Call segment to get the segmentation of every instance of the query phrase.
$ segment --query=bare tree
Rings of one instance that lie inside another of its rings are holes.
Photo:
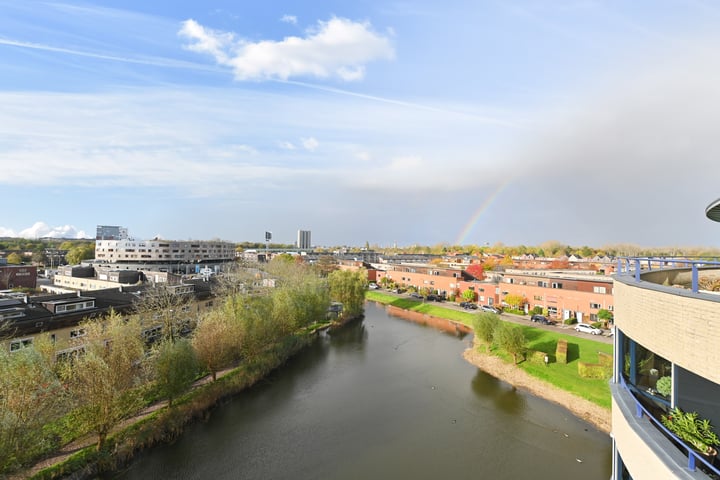
[[[143,326],[147,330],[157,326],[161,327],[160,337],[165,340],[175,341],[181,334],[189,328],[190,319],[186,311],[192,296],[192,286],[171,286],[163,284],[157,284],[142,291],[139,299],[134,306]]]

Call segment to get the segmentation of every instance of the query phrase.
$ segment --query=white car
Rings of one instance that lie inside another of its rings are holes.
[[[597,328],[595,328],[588,324],[582,323],[580,323],[575,326],[575,330],[579,332],[588,333],[592,334],[593,335],[598,335],[602,334],[602,330]]]
[[[482,305],[480,308],[481,310],[486,312],[499,314],[500,312],[501,311],[492,306],[486,305]]]

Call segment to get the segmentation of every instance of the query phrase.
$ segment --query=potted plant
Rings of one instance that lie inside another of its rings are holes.
[[[667,397],[671,394],[672,388],[672,378],[669,376],[663,376],[657,380],[655,389],[663,396]]]
[[[700,453],[705,455],[710,458],[714,457],[718,453],[714,447],[720,445],[720,440],[714,431],[708,419],[700,419],[697,412],[684,412],[675,406],[667,415],[661,415],[661,420],[664,425],[681,440],[694,448]]]

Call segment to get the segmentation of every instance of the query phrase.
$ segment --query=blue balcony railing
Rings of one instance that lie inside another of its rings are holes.
[[[691,447],[681,440],[661,423],[661,421],[653,416],[639,400],[633,392],[631,387],[626,383],[624,378],[620,375],[620,383],[630,394],[633,397],[636,409],[636,417],[640,418],[647,417],[659,430],[663,432],[675,441],[687,453],[688,461],[687,467],[691,472],[696,470],[697,459],[712,473],[720,477],[720,470],[708,461]]]
[[[698,284],[700,268],[714,267],[720,269],[720,262],[716,259],[711,260],[707,259],[692,259],[676,257],[617,257],[617,275],[634,275],[635,281],[640,282],[641,273],[656,270],[660,270],[670,268],[690,268],[692,276],[691,289],[693,293],[698,293],[699,288]]]

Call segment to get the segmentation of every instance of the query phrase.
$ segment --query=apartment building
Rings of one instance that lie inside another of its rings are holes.
[[[515,295],[523,298],[526,312],[535,307],[539,307],[546,311],[549,317],[561,320],[574,318],[579,322],[593,322],[598,320],[598,311],[603,310],[613,311],[613,282],[611,277],[598,274],[594,271],[584,272],[577,270],[527,270],[507,269],[503,274],[499,284],[501,304],[505,304],[504,300],[507,295]]]
[[[613,479],[720,479],[717,458],[704,456],[665,427],[661,419],[675,406],[685,412],[697,412],[700,418],[708,420],[720,432],[720,350],[717,345],[720,334],[720,292],[700,289],[705,280],[720,281],[720,263],[696,260],[629,258],[618,261],[618,272],[614,280],[615,310],[614,373],[611,385],[612,401]],[[707,217],[720,222],[720,199],[706,209]]]

